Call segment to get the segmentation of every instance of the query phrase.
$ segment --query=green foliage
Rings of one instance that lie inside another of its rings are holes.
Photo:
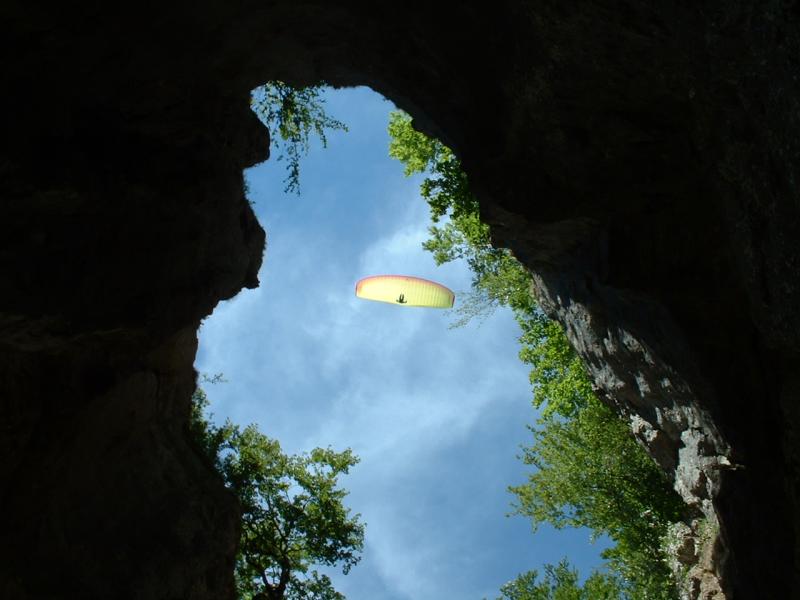
[[[507,250],[494,248],[491,243],[489,227],[480,220],[478,201],[470,191],[467,178],[458,159],[449,148],[413,129],[411,118],[407,114],[397,111],[390,115],[389,132],[391,140],[389,154],[404,163],[406,175],[425,173],[429,175],[421,183],[421,194],[429,204],[434,225],[429,228],[431,237],[422,246],[432,253],[438,265],[458,259],[465,259],[473,274],[473,295],[470,302],[462,305],[460,325],[474,316],[489,313],[498,305],[508,305],[515,309],[526,311],[533,310],[534,305],[528,289],[530,285],[529,275]],[[444,218],[446,222],[436,226]]]
[[[616,600],[622,597],[624,593],[621,581],[612,574],[596,572],[592,573],[582,585],[579,584],[578,572],[570,567],[566,557],[557,565],[546,565],[544,579],[540,581],[539,574],[536,570],[529,571],[520,575],[514,580],[502,586],[500,590],[501,596],[496,600]]]
[[[567,418],[572,417],[594,397],[592,387],[581,360],[574,351],[560,325],[556,322],[547,318],[539,309],[531,312],[516,312],[517,320],[522,329],[520,359],[532,367],[529,377],[534,389],[534,406],[541,409],[543,418],[556,414]]]
[[[326,130],[348,130],[346,125],[328,115],[325,110],[322,84],[298,89],[280,81],[272,81],[254,90],[250,105],[269,130],[272,143],[281,149],[278,160],[287,160],[286,192],[293,192],[299,195],[300,189],[299,177],[300,173],[300,158],[309,152],[311,135],[316,134],[322,142],[323,148],[327,146]]]
[[[193,438],[221,475],[226,485],[238,498],[242,511],[242,529],[235,570],[239,598],[246,600],[344,600],[344,596],[334,589],[329,578],[313,569],[313,565],[340,566],[345,574],[359,561],[364,539],[364,524],[343,505],[347,492],[338,486],[338,477],[347,473],[359,460],[351,451],[336,452],[329,448],[316,448],[309,453],[291,456],[283,453],[279,443],[260,433],[254,424],[241,429],[227,421],[221,428],[209,423],[204,414],[209,401],[201,388],[194,393],[190,429]]]
[[[390,141],[389,154],[403,163],[406,176],[416,173],[431,173],[433,177],[426,177],[421,186],[421,193],[431,207],[432,218],[435,224],[443,216],[449,213],[456,218],[463,216],[476,215],[478,211],[478,202],[470,191],[466,175],[462,170],[460,162],[452,151],[437,140],[428,137],[413,128],[411,119],[407,114],[400,111],[395,111],[390,114],[389,128]]]
[[[543,419],[540,429],[531,428],[535,443],[524,450],[523,461],[535,468],[526,484],[510,488],[517,498],[517,513],[530,517],[534,527],[545,522],[558,527],[589,527],[598,535],[606,534],[617,544],[603,554],[614,571],[622,574],[631,589],[631,595],[640,598],[672,598],[674,593],[669,571],[661,551],[661,540],[670,523],[681,519],[682,503],[657,466],[635,441],[627,427],[612,411],[593,396],[588,396],[584,406],[577,408],[568,420],[556,414]]]
[[[621,579],[624,593],[607,587],[608,596],[645,600],[675,598],[675,589],[659,542],[670,522],[681,519],[683,505],[659,469],[633,437],[626,424],[596,398],[583,365],[559,324],[546,318],[530,294],[531,276],[507,250],[492,248],[488,227],[480,221],[477,202],[471,193],[457,157],[442,144],[413,129],[410,117],[396,112],[390,117],[391,155],[404,162],[406,175],[423,171],[427,176],[421,187],[421,195],[428,201],[434,224],[446,217],[445,225],[430,227],[431,238],[423,244],[439,264],[465,258],[473,273],[473,290],[465,299],[462,295],[458,326],[475,317],[485,316],[501,304],[511,307],[522,330],[520,359],[532,366],[530,377],[534,393],[534,405],[542,411],[538,428],[532,428],[535,443],[523,451],[523,461],[536,468],[527,483],[510,489],[517,497],[517,512],[531,518],[534,529],[544,521],[558,527],[590,527],[596,535],[609,535],[616,545],[604,553],[612,569]],[[555,595],[553,584],[568,590],[574,573],[563,563],[546,571],[545,582],[537,582],[535,571],[525,574],[502,590],[508,600],[535,598],[583,598],[565,591]],[[589,597],[603,598],[600,586]]]

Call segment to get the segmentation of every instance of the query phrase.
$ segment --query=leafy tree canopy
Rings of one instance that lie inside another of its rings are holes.
[[[335,590],[329,577],[313,569],[314,565],[340,566],[345,574],[359,561],[364,539],[364,524],[343,505],[347,492],[338,486],[338,479],[359,461],[350,450],[336,452],[329,448],[316,448],[309,453],[291,456],[283,453],[278,442],[260,433],[254,424],[243,429],[227,421],[221,428],[211,424],[203,414],[209,402],[204,391],[198,387],[194,395],[190,428],[193,438],[221,475],[226,485],[238,498],[242,511],[242,529],[235,570],[239,598],[246,600],[344,600],[344,596]]]
[[[544,579],[540,578],[536,570],[529,571],[520,575],[514,580],[502,586],[500,590],[501,596],[496,600],[617,600],[624,594],[620,580],[612,574],[597,572],[592,573],[582,585],[579,584],[578,572],[570,567],[566,558],[556,565],[545,565],[544,570]]]
[[[525,484],[509,488],[516,495],[516,512],[530,518],[535,529],[541,523],[549,523],[557,527],[589,527],[596,535],[607,534],[616,544],[602,554],[626,581],[631,597],[666,600],[675,596],[669,569],[663,559],[661,543],[669,524],[681,519],[683,505],[663,474],[632,436],[625,423],[595,397],[588,396],[585,405],[566,419],[556,415],[543,419],[540,428],[531,428],[535,443],[523,449],[523,461],[535,468]]]
[[[323,84],[302,88],[296,88],[280,81],[272,81],[254,90],[251,99],[251,106],[256,113],[269,129],[271,140],[280,150],[277,160],[287,162],[286,192],[300,194],[300,159],[308,153],[312,134],[316,135],[322,143],[323,147],[327,146],[326,130],[340,130],[347,131],[347,126],[342,122],[328,115],[325,109],[325,100],[323,94],[325,88]]]

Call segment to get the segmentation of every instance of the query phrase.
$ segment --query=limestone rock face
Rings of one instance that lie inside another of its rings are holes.
[[[11,1],[2,5],[4,84],[0,162],[0,273],[4,274],[0,302],[0,475],[0,596],[12,598],[224,598],[233,596],[231,569],[237,531],[237,505],[192,448],[185,427],[194,375],[195,328],[219,301],[256,284],[265,237],[243,195],[241,169],[267,157],[267,135],[248,108],[249,90],[266,80],[372,86],[414,115],[418,126],[454,147],[462,159],[497,244],[508,246],[535,274],[534,291],[547,311],[560,320],[594,376],[599,394],[622,414],[691,507],[719,528],[697,587],[731,598],[790,598],[799,595],[800,339],[800,37],[796,2],[612,2],[605,0],[477,3],[373,3],[278,0],[203,1],[156,6],[85,4],[47,9]],[[702,555],[687,542],[675,547],[683,561]]]

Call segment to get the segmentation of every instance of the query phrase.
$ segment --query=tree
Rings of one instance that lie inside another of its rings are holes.
[[[360,560],[365,526],[343,505],[347,492],[338,486],[338,477],[348,472],[359,460],[349,449],[342,452],[317,447],[308,454],[290,455],[283,453],[279,443],[259,432],[255,425],[240,428],[227,421],[221,428],[211,424],[203,414],[209,401],[201,388],[194,393],[190,430],[199,447],[221,475],[226,485],[238,498],[242,511],[242,531],[236,560],[235,575],[240,598],[247,600],[344,600],[344,596],[335,590],[328,576],[313,569],[315,565],[340,566],[345,574]]]
[[[272,143],[281,149],[277,161],[287,160],[287,172],[285,192],[300,194],[300,158],[309,152],[311,133],[318,135],[323,147],[327,146],[326,130],[340,130],[347,131],[347,125],[328,115],[325,110],[323,93],[325,88],[323,84],[300,88],[293,87],[277,79],[254,90],[250,105],[269,130]]]
[[[519,575],[516,579],[502,586],[500,590],[501,596],[496,600],[616,600],[624,595],[620,580],[612,574],[597,572],[592,573],[582,585],[579,584],[578,572],[570,567],[568,562],[566,557],[556,565],[547,564],[544,569],[545,573],[544,581],[539,579],[539,574],[535,569]]]
[[[432,252],[438,264],[463,257],[473,272],[472,293],[462,303],[459,325],[476,316],[483,316],[501,304],[511,307],[522,330],[520,359],[532,366],[530,378],[533,389],[533,404],[542,411],[538,426],[532,428],[535,443],[523,450],[523,461],[536,468],[526,484],[510,488],[517,498],[517,512],[530,518],[534,528],[546,521],[557,527],[590,527],[596,535],[606,534],[617,544],[604,553],[613,572],[623,579],[624,597],[647,599],[674,598],[675,588],[664,560],[661,541],[670,522],[681,519],[684,506],[661,471],[614,412],[597,399],[584,366],[567,339],[561,325],[547,318],[530,294],[531,276],[508,250],[492,248],[489,227],[480,221],[478,206],[456,156],[442,144],[413,129],[411,118],[400,112],[390,117],[391,155],[404,162],[406,174],[425,173],[420,194],[429,202],[433,224],[424,248]],[[504,591],[513,600],[544,586],[536,581],[536,573],[531,571]],[[560,565],[546,572],[549,579],[568,582],[570,570]],[[540,594],[530,598],[551,598]]]
[[[591,395],[583,406],[569,418],[554,414],[543,419],[538,428],[531,428],[535,443],[523,449],[523,461],[536,468],[528,477],[527,483],[510,488],[517,498],[516,509],[519,514],[529,517],[535,529],[541,523],[549,523],[556,527],[589,527],[596,535],[607,534],[616,544],[603,553],[612,570],[624,577],[630,597],[654,599],[674,598],[675,590],[661,548],[661,539],[666,535],[669,524],[682,518],[683,504],[657,466],[636,442],[625,424],[606,406]]]

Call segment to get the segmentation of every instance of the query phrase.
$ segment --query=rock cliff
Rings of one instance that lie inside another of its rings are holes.
[[[563,322],[604,398],[621,412],[697,514],[716,524],[712,551],[677,550],[707,557],[692,594],[733,598],[789,598],[799,596],[800,366],[800,8],[797,2],[629,2],[625,0],[371,3],[275,0],[146,4],[85,3],[52,8],[11,0],[0,8],[4,81],[0,167],[0,273],[4,274],[0,306],[0,476],[0,593],[7,598],[226,598],[233,594],[231,569],[237,531],[237,506],[193,449],[185,433],[198,324],[219,302],[256,283],[265,237],[243,195],[241,169],[268,157],[268,136],[248,108],[249,90],[270,78],[301,84],[368,85],[410,112],[425,131],[440,137],[460,154],[497,243],[508,246],[535,274],[534,291],[549,312]],[[687,526],[683,539],[704,537]]]

